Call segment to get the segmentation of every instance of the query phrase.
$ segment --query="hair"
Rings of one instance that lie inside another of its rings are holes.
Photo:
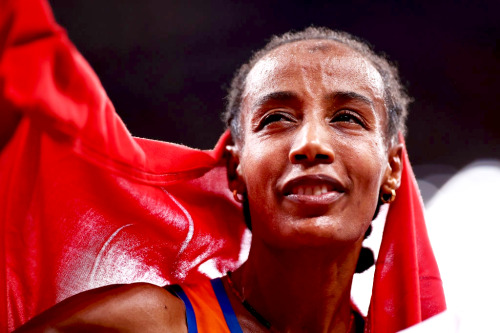
[[[296,32],[288,32],[280,36],[273,36],[269,42],[260,50],[254,53],[248,62],[244,64],[236,71],[228,91],[226,109],[222,116],[224,121],[231,132],[234,141],[242,138],[240,119],[241,106],[243,94],[245,88],[247,76],[256,63],[273,50],[283,45],[306,40],[329,40],[341,43],[347,46],[360,54],[369,61],[377,70],[382,78],[384,86],[384,94],[385,104],[388,116],[388,125],[386,131],[387,142],[396,142],[398,133],[399,132],[405,135],[406,131],[405,125],[408,111],[408,106],[411,100],[400,80],[397,67],[389,61],[385,55],[376,53],[368,43],[346,32],[337,31],[322,27],[309,27],[302,31]]]

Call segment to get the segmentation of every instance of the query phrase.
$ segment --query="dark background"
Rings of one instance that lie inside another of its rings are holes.
[[[418,165],[443,165],[456,170],[479,158],[500,158],[500,117],[497,100],[499,96],[499,1],[424,2],[420,1],[353,1],[348,3],[332,1],[241,1],[83,0],[77,1],[51,0],[57,21],[67,29],[70,37],[96,71],[118,112],[134,136],[177,142],[200,148],[212,148],[224,128],[219,116],[224,107],[225,92],[234,72],[255,51],[262,47],[272,34],[280,34],[292,29],[302,29],[312,24],[347,31],[367,40],[399,65],[401,75],[415,101],[412,105],[408,122],[409,134],[407,141],[411,159],[420,173],[433,172],[428,167],[418,169]]]

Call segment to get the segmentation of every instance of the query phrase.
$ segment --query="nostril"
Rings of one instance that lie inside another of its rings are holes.
[[[307,161],[312,162],[316,161],[321,163],[322,162],[330,161],[331,159],[331,157],[329,155],[325,154],[316,154],[313,158],[305,154],[297,154],[293,155],[293,160],[296,162],[302,162]]]
[[[316,157],[316,159],[327,160],[331,159],[330,158],[328,155],[324,154],[317,154]]]
[[[309,140],[301,145],[295,148],[290,151],[289,158],[292,163],[313,164],[319,163],[320,164],[325,164],[332,163],[334,159],[334,155],[333,150],[324,144],[319,144]]]
[[[307,160],[307,156],[302,154],[296,154],[294,157],[295,160],[298,161]]]

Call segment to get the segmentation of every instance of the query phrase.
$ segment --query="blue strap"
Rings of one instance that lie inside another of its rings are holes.
[[[176,294],[184,303],[186,311],[186,318],[188,330],[188,333],[198,333],[197,328],[196,317],[194,311],[194,310],[189,299],[185,293],[179,285],[172,285],[171,287],[172,289]]]
[[[223,285],[221,278],[211,280],[212,287],[217,298],[219,304],[223,313],[226,323],[231,333],[243,333],[230,302]]]

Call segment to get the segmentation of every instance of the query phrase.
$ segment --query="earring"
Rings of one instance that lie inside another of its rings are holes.
[[[238,192],[235,188],[232,192],[233,194],[233,196],[235,200],[236,201],[240,203],[244,203],[242,202],[245,200],[241,199],[240,198],[238,195]]]
[[[391,189],[391,193],[390,194],[384,193],[383,192],[380,196],[380,198],[382,202],[388,204],[386,203],[391,203],[395,200],[396,196],[396,191],[393,189]]]

